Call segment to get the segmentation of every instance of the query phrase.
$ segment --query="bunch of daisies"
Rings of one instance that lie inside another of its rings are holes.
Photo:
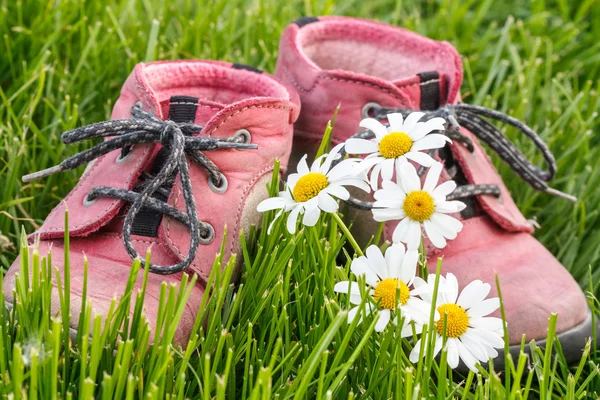
[[[350,303],[356,305],[348,312],[348,323],[360,317],[360,305],[365,304],[366,312],[379,315],[375,330],[381,333],[390,322],[404,321],[401,333],[402,337],[414,336],[433,320],[436,334],[434,357],[441,350],[445,334],[448,365],[455,369],[461,360],[470,369],[477,372],[476,364],[498,356],[497,348],[504,347],[502,319],[488,316],[499,308],[499,298],[486,298],[492,288],[489,284],[476,280],[466,285],[460,293],[457,278],[451,273],[439,278],[437,297],[433,297],[435,274],[425,280],[417,276],[419,246],[426,242],[441,249],[462,230],[462,223],[451,215],[464,210],[465,204],[459,201],[447,201],[447,197],[457,186],[455,182],[442,176],[443,166],[427,153],[445,146],[450,140],[443,132],[446,121],[442,118],[435,118],[422,122],[423,112],[413,112],[404,119],[401,113],[388,114],[388,127],[374,118],[365,118],[359,126],[372,132],[375,136],[372,140],[351,138],[333,148],[330,152],[315,159],[309,168],[306,155],[298,163],[297,172],[289,175],[285,188],[278,196],[265,200],[258,205],[258,212],[278,210],[268,230],[269,234],[277,218],[287,213],[286,227],[291,234],[295,234],[299,219],[304,226],[315,226],[322,212],[334,215],[338,221],[339,200],[349,200],[349,186],[368,193],[374,190],[373,219],[379,222],[398,221],[392,234],[392,243],[384,253],[375,245],[368,247],[364,255],[358,248],[359,257],[352,261],[350,269],[356,280],[339,282],[334,287],[334,291],[348,295]],[[410,355],[410,360],[415,363],[421,356],[420,338]],[[364,156],[364,158],[342,158],[340,153],[343,148],[348,155]],[[414,165],[428,171],[422,180]]]

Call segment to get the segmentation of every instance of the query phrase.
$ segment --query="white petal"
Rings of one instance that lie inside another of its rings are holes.
[[[471,353],[475,358],[482,362],[488,361],[488,355],[487,351],[482,343],[478,340],[477,336],[472,335],[468,331],[461,335],[460,340],[464,345]]]
[[[343,178],[345,179],[338,180],[334,182],[331,182],[331,185],[336,184],[334,185],[343,186],[351,186],[356,187],[368,193],[370,192],[370,188],[368,184],[363,180],[355,178]]]
[[[421,340],[423,339],[418,339],[413,348],[409,356],[409,360],[413,363],[418,363],[418,362],[421,357],[420,351],[421,345]]]
[[[323,211],[330,213],[335,212],[338,210],[338,205],[337,201],[332,198],[329,194],[323,191],[321,191],[318,196],[318,202],[319,208]]]
[[[359,306],[352,308],[348,313],[348,324],[352,323],[355,317],[356,317],[359,310]]]
[[[320,216],[321,210],[317,207],[314,208],[306,210],[302,221],[303,225],[311,227],[316,225],[317,222]]]
[[[447,289],[442,292],[442,294],[446,301],[446,303],[456,303],[456,298],[457,300],[459,290],[459,286],[458,281],[455,275],[449,272],[446,276],[445,282]]]
[[[423,112],[413,112],[409,114],[404,122],[402,129],[405,133],[410,134],[413,129],[418,121],[425,115]]]
[[[480,303],[475,305],[468,310],[467,309],[467,313],[471,318],[482,317],[488,315],[492,313],[497,310],[500,306],[499,298],[490,298]]]
[[[385,158],[377,156],[373,157],[369,156],[360,162],[355,168],[355,173],[359,173],[367,171],[373,167],[373,166],[378,164],[386,160]],[[375,156],[375,153],[371,154]]]
[[[493,317],[480,317],[476,318],[470,318],[470,325],[474,328],[478,328],[491,331],[503,331],[503,322],[501,318]]]
[[[378,151],[378,144],[371,140],[362,139],[354,138],[349,138],[345,143],[345,149],[346,153],[351,154],[366,154],[373,153]]]
[[[342,281],[335,284],[333,290],[338,293],[347,294],[357,293],[360,294],[360,288],[358,282]]]
[[[390,127],[389,131],[392,132],[400,132],[404,131],[403,122],[403,115],[400,113],[393,113],[387,115],[387,118],[390,125]]]
[[[402,261],[401,274],[400,279],[409,285],[413,281],[416,275],[417,269],[417,265],[419,254],[417,250],[411,250],[406,252]]]
[[[336,165],[329,171],[327,172],[323,170],[321,172],[327,176],[329,182],[334,182],[346,178],[356,178],[356,166],[360,163],[359,159],[352,158],[343,160]]]
[[[407,281],[404,281],[401,276],[402,274],[402,265],[404,257],[405,251],[404,246],[400,243],[395,243],[387,249],[385,253],[385,259],[387,267],[387,277],[393,278],[400,279],[407,283]]]
[[[360,277],[364,276],[367,284],[375,288],[379,280],[375,272],[371,268],[366,258],[367,257],[362,256],[357,258],[352,261],[350,269],[353,272],[355,276]]]
[[[372,245],[367,248],[365,252],[368,262],[372,269],[382,280],[388,278],[386,263],[386,261],[380,249],[376,245]]]
[[[378,190],[379,176],[383,166],[383,162],[375,165],[371,172],[370,177],[370,183],[372,190]]]
[[[473,335],[477,337],[481,342],[486,344],[492,347],[498,348],[502,348],[504,345],[504,340],[499,335],[492,332],[481,329],[473,328],[469,328],[468,331]]]
[[[307,155],[305,154],[301,159],[298,164],[297,167],[297,171],[300,176],[304,175],[310,172],[307,162]]]
[[[457,185],[455,181],[450,180],[441,184],[433,190],[431,194],[433,197],[445,199],[447,195],[451,193],[456,189]]]
[[[286,204],[286,200],[280,197],[272,197],[274,198],[269,198],[262,201],[257,207],[257,212],[265,212],[271,210],[284,208]]]
[[[391,180],[393,176],[394,173],[395,159],[387,159],[380,165],[382,165],[381,176],[383,180]]]
[[[379,312],[380,317],[375,326],[375,331],[378,332],[382,332],[385,328],[389,322],[391,317],[390,310],[386,309],[384,309]]]
[[[445,201],[438,203],[436,201],[435,210],[436,212],[445,213],[454,213],[459,212],[465,209],[466,207],[467,206],[463,203],[459,201]]]
[[[277,213],[272,221],[269,225],[268,229],[267,230],[267,234],[271,234],[272,229],[275,223],[283,213],[285,211],[282,209]]]
[[[403,156],[425,167],[431,167],[435,162],[435,160],[430,156],[428,154],[412,150]]]
[[[447,341],[447,358],[448,366],[450,366],[450,368],[454,369],[458,366],[459,360],[459,353],[458,348],[456,342],[459,340],[455,338],[448,338]]]
[[[293,234],[296,232],[296,228],[298,216],[303,207],[299,205],[298,206],[292,209],[288,217],[286,225],[289,233]]]
[[[438,183],[441,171],[443,167],[441,163],[435,162],[431,167],[428,172],[423,186],[423,190],[429,193],[432,193]]]
[[[330,184],[327,188],[323,189],[323,191],[321,192],[327,193],[338,198],[339,199],[343,200],[347,200],[350,196],[350,194],[347,189],[342,186],[338,184]]]
[[[393,241],[401,241],[406,243],[408,250],[417,250],[421,242],[421,224],[406,217],[398,226],[395,230],[393,234]],[[405,221],[407,221],[405,226],[399,230],[400,225]]]
[[[457,219],[445,214],[438,213],[434,213],[430,219],[431,223],[434,224],[441,234],[446,238],[452,240],[456,238],[458,232],[462,231],[463,224]]]
[[[397,220],[401,219],[405,217],[403,210],[399,208],[375,208],[371,210],[373,214],[373,219],[378,222],[383,222],[393,220]]]
[[[411,192],[421,190],[420,178],[418,177],[417,172],[415,168],[412,164],[408,163],[404,163],[400,168],[400,176],[397,178],[403,190],[407,194]]]
[[[438,228],[435,223],[434,224],[431,220],[427,220],[423,222],[424,229],[427,236],[433,245],[438,248],[444,248],[447,243],[443,235]]]
[[[467,367],[471,370],[477,374],[478,370],[475,365],[479,363],[477,361],[475,358],[463,344],[459,340],[457,344],[458,352],[459,350],[459,355],[462,360]]]
[[[387,130],[386,128],[382,123],[375,119],[371,118],[366,118],[361,121],[359,125],[360,127],[365,128],[371,131],[375,134],[378,139],[380,139],[387,134]]]
[[[398,197],[405,197],[406,193],[403,190],[401,186],[397,184],[392,181],[383,181],[382,184],[382,188],[387,191],[393,192],[394,195]]]
[[[412,296],[408,301],[403,307],[410,316],[411,318],[420,324],[428,324],[430,315],[431,307],[430,303]]]
[[[474,280],[464,287],[456,303],[465,309],[469,309],[474,305],[479,303],[485,299],[489,293],[491,289],[491,287],[488,283],[484,283],[480,280]]]
[[[444,130],[445,119],[437,117],[424,122],[426,123],[421,124],[411,131],[411,138],[415,141],[419,140],[424,136],[435,130]]]
[[[413,146],[412,146],[411,150],[416,151],[421,151],[426,150],[443,148],[447,143],[452,142],[447,136],[440,134],[429,134],[414,142]]]

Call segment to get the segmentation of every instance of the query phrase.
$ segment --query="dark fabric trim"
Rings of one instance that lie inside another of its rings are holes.
[[[420,107],[421,110],[437,110],[440,106],[440,92],[439,75],[437,71],[431,71],[427,72],[419,73],[420,81],[421,94]]]
[[[170,99],[169,116],[169,120],[179,123],[192,123],[194,122],[198,104],[198,98],[189,96],[172,96]],[[136,216],[132,228],[132,234],[147,237],[157,237],[159,227],[162,221],[163,215],[147,208],[142,208]],[[167,154],[167,150],[163,148],[156,154],[150,173],[154,176],[158,174],[166,161]],[[165,202],[169,201],[167,193],[170,193],[174,182],[175,175],[169,181],[162,185],[160,189],[152,195],[153,198]]]
[[[264,72],[263,71],[255,67],[244,64],[237,63],[233,63],[232,66],[233,69],[239,69],[246,70],[257,73],[261,74]]]
[[[320,20],[316,17],[312,17],[308,16],[310,17],[303,17],[296,20],[295,23],[298,27],[302,28],[302,27],[311,23],[317,22]]]

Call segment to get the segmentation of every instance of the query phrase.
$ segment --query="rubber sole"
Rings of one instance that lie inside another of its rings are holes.
[[[592,336],[593,331],[592,327],[593,323],[592,311],[588,310],[587,318],[580,324],[568,330],[557,335],[557,338],[561,344],[563,353],[568,364],[570,365],[578,363],[581,358],[582,354],[587,342]],[[505,368],[505,358],[502,350],[497,358],[494,359],[494,370],[501,373]],[[521,345],[511,345],[510,351],[513,361],[516,361],[520,355],[521,349]],[[459,373],[467,374],[469,371],[465,364],[461,362],[457,369]],[[546,339],[541,340],[536,340],[536,347],[544,349],[546,346]],[[531,355],[531,349],[528,342],[524,349],[524,353]],[[597,339],[600,340],[600,324],[596,320],[597,328]],[[481,363],[484,368],[488,368],[488,363]]]

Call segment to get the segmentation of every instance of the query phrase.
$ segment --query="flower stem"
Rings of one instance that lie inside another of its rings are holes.
[[[340,227],[347,239],[354,249],[356,253],[360,256],[364,256],[364,254],[362,250],[350,232],[348,228],[343,221],[339,215],[336,212],[332,213],[332,214],[337,223]]]

